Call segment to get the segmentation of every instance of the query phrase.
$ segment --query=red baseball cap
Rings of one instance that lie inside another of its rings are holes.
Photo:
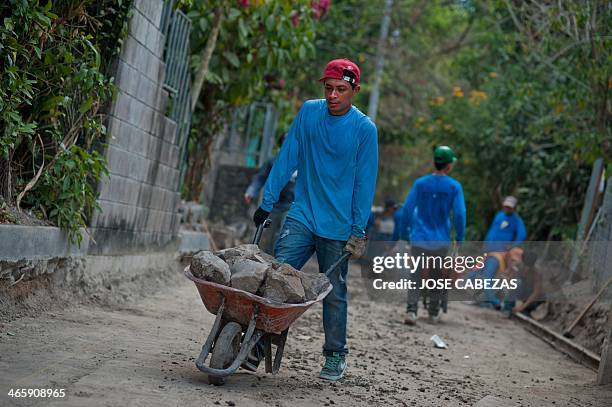
[[[339,79],[344,80],[356,86],[359,85],[360,75],[360,70],[357,64],[347,59],[333,59],[326,66],[323,75],[320,79],[320,81],[324,81],[326,79]]]

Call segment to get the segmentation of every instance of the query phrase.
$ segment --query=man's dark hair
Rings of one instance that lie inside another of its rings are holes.
[[[436,170],[440,171],[444,169],[445,167],[449,165],[449,163],[435,163],[434,161],[434,163]]]
[[[346,69],[344,69],[343,72],[343,76],[348,78],[347,82],[350,84],[352,89],[354,90],[356,85],[355,84],[356,76],[354,72]]]

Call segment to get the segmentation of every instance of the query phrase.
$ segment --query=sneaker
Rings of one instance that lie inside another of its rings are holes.
[[[407,312],[406,316],[404,320],[404,324],[408,325],[412,325],[412,326],[416,325],[417,321],[417,316],[415,312]]]
[[[434,324],[438,324],[440,321],[440,312],[438,311],[437,313],[431,314],[429,315],[429,319],[430,323]]]
[[[326,360],[325,364],[320,373],[319,378],[327,380],[336,381],[342,378],[346,370],[347,365],[345,360],[345,356],[335,352],[330,355],[326,356]]]

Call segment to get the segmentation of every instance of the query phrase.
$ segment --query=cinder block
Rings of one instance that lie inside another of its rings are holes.
[[[107,128],[108,140],[108,144],[115,144],[119,137],[122,133],[122,121],[113,115],[109,115],[108,119]]]
[[[160,156],[163,146],[164,141],[160,139],[160,138],[149,135],[150,139],[149,146],[147,153],[147,157],[148,157],[152,160],[158,162],[160,161]]]
[[[104,200],[100,200],[99,204],[102,209],[102,213],[99,217],[97,227],[102,227],[123,230],[131,230],[132,228],[134,217],[136,213],[136,207],[116,202]]]
[[[129,176],[133,179],[139,181],[147,182],[147,176],[151,163],[149,159],[136,155],[132,155],[129,164]]]
[[[159,33],[160,36],[157,44],[157,48],[153,50],[152,50],[154,54],[158,56],[159,58],[163,60],[163,56],[165,48],[166,42],[166,38],[160,30]]]
[[[133,206],[137,206],[139,202],[139,191],[140,183],[129,178],[116,176],[111,182],[109,199],[113,201]]]
[[[129,96],[128,102],[129,106],[126,115],[128,117],[124,120],[136,127],[141,129],[146,130],[141,124],[145,122],[142,117],[146,114],[146,106],[141,102],[133,97]]]
[[[157,110],[158,100],[158,86],[148,77],[144,75],[140,75],[139,80],[138,87],[135,93],[136,98],[145,104]]]
[[[160,27],[161,16],[163,8],[163,0],[134,0],[134,7],[144,14],[156,27]]]
[[[181,150],[178,146],[172,145],[169,150],[168,165],[172,168],[179,169],[180,165],[180,161],[181,155],[180,157]]]
[[[111,181],[110,177],[104,177],[99,181],[98,186],[99,198],[108,198],[110,195],[110,189]]]
[[[149,25],[152,25],[146,17],[142,13],[140,10],[136,9],[133,13],[131,18],[129,22],[129,33],[141,44],[145,45],[148,40],[149,30]]]
[[[164,118],[165,116],[159,112],[156,112],[151,128],[151,129],[150,133],[159,138],[163,138],[163,134]]]
[[[161,186],[170,190],[175,191],[178,189],[178,182],[180,174],[178,170],[162,165],[158,174],[162,176],[158,178],[158,181],[157,185]]]
[[[177,143],[177,125],[175,121],[171,119],[166,116],[163,116],[162,126],[161,131],[161,137],[166,141],[171,144],[176,145]]]
[[[132,152],[141,156],[147,156],[148,146],[150,136],[142,130],[133,126],[129,126],[134,130],[130,133],[129,142],[129,146],[128,150]]]
[[[138,56],[140,45],[133,36],[129,35],[125,39],[122,46],[121,55],[120,59],[126,62],[130,65],[134,67],[138,66],[139,54]]]
[[[148,183],[146,184],[141,184],[140,190],[139,205],[142,207],[147,207],[145,208],[151,207],[151,203],[153,198],[154,192],[154,187],[152,184]]]
[[[164,38],[165,38],[159,28],[150,22],[147,27],[147,36],[145,44],[148,49],[156,56],[161,59],[163,58]]]
[[[108,147],[107,154],[108,170],[112,175],[129,176],[131,171],[129,169],[130,165],[130,157],[128,153],[122,150],[115,146],[111,145]]]
[[[117,69],[115,73],[115,83],[117,87],[121,90],[125,90],[129,81],[129,65],[124,61],[120,59],[117,64]]]
[[[148,130],[150,123],[147,123],[152,113],[145,110],[149,109],[150,112],[152,109],[134,97],[122,91],[117,98],[114,106],[114,110],[113,114],[124,122],[129,124],[134,127],[149,131]],[[145,128],[143,128],[143,124],[146,124]]]

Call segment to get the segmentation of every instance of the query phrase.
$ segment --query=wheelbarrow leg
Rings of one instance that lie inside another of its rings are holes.
[[[272,373],[273,369],[272,368],[272,341],[270,335],[265,335],[263,336],[265,355],[265,372],[268,373]]]
[[[279,339],[279,341],[277,345],[276,354],[274,360],[274,364],[272,370],[272,374],[277,374],[280,368],[280,364],[282,359],[284,348],[286,341],[288,333],[288,329],[287,329],[281,333]]]
[[[196,365],[201,371],[203,366],[204,368],[204,363],[210,352],[213,343],[218,334],[221,323],[223,313],[225,305],[225,298],[222,298],[221,304],[219,308],[212,328],[208,336],[196,361]]]

